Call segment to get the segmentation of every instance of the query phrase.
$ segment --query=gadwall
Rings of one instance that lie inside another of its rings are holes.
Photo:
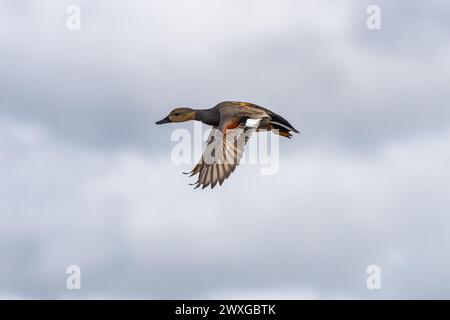
[[[214,107],[209,109],[198,110],[189,108],[177,108],[171,111],[167,117],[155,123],[160,124],[176,122],[183,122],[191,120],[196,120],[213,127],[213,129],[208,139],[206,148],[199,163],[188,174],[191,176],[198,174],[198,180],[191,185],[196,185],[195,189],[201,186],[204,190],[209,184],[213,189],[218,182],[220,186],[230,175],[234,171],[240,160],[244,151],[244,147],[249,138],[250,134],[255,131],[266,130],[270,130],[274,133],[287,138],[291,138],[291,132],[300,133],[289,122],[282,117],[267,109],[248,102],[225,101],[220,103]],[[218,148],[221,144],[223,148]]]

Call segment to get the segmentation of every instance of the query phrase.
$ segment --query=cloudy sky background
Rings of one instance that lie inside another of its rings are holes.
[[[450,298],[450,89],[450,3],[442,1],[348,1],[247,0],[55,1],[8,0],[0,2],[0,298],[370,298]],[[282,115],[303,132],[292,140],[280,141],[280,169],[277,175],[261,176],[258,165],[242,165],[220,189],[194,192],[181,172],[192,166],[172,164],[170,135],[174,128],[193,129],[193,124],[154,126],[173,106],[210,107],[223,100],[246,100],[265,106]],[[75,263],[82,269],[82,291],[66,290],[66,267]],[[378,264],[382,271],[382,290],[369,291],[366,287],[366,266]],[[381,6],[382,30],[368,31],[366,8],[372,3]],[[81,30],[66,29],[67,7],[73,3],[81,7]]]

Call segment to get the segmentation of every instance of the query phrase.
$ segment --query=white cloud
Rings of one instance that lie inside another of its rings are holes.
[[[366,5],[372,2],[277,1],[174,1],[78,1],[82,11],[82,29],[76,33],[65,28],[67,3],[10,0],[0,3],[1,86],[0,111],[0,298],[27,297],[96,298],[260,297],[265,298],[409,298],[450,297],[448,216],[450,119],[448,80],[450,72],[448,36],[449,6],[435,0],[420,5],[406,1],[382,1],[382,30],[372,33],[365,28]],[[260,177],[258,167],[242,165],[225,185],[213,191],[193,191],[182,172],[187,170],[170,163],[170,128],[152,125],[177,104],[203,108],[225,99],[241,99],[263,104],[284,116],[303,132],[292,140],[281,142],[280,174]],[[65,287],[65,271],[68,264],[80,264],[83,276],[82,292],[68,292]],[[374,292],[366,290],[366,266],[373,264],[382,266],[382,291]]]
[[[7,200],[1,203],[1,249],[2,270],[0,274],[3,291],[26,297],[40,296],[65,297],[65,267],[70,264],[79,264],[85,275],[81,296],[144,297],[180,297],[249,296],[260,292],[259,296],[328,298],[343,297],[372,297],[365,287],[365,268],[372,263],[380,265],[385,275],[381,297],[416,297],[425,294],[431,297],[447,297],[450,282],[447,273],[450,261],[437,253],[436,248],[446,249],[450,239],[447,232],[449,205],[446,195],[450,189],[450,173],[448,169],[450,132],[393,141],[370,153],[349,154],[344,150],[326,145],[302,148],[301,137],[288,142],[298,144],[298,153],[288,158],[282,155],[281,172],[274,176],[260,176],[255,166],[241,166],[220,190],[208,191],[192,191],[187,178],[179,173],[183,170],[169,162],[169,151],[166,158],[131,150],[103,152],[87,148],[68,147],[42,129],[2,118],[0,147],[4,152],[0,160],[4,179],[1,189]],[[405,291],[412,278],[422,291]],[[441,283],[440,292],[427,285],[437,281]]]

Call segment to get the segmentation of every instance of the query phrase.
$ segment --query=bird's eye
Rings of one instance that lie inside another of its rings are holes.
[[[172,114],[175,116],[179,116],[181,114],[177,113]]]

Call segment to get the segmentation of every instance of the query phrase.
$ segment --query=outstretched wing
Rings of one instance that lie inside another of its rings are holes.
[[[189,174],[192,176],[198,174],[198,180],[191,185],[196,185],[195,190],[201,186],[203,189],[211,185],[211,189],[215,187],[218,182],[220,186],[228,178],[235,169],[241,159],[244,152],[245,146],[249,139],[251,134],[258,126],[261,119],[250,119],[246,116],[242,116],[232,118],[220,124],[218,128],[213,128],[208,139],[207,145],[200,161]]]

